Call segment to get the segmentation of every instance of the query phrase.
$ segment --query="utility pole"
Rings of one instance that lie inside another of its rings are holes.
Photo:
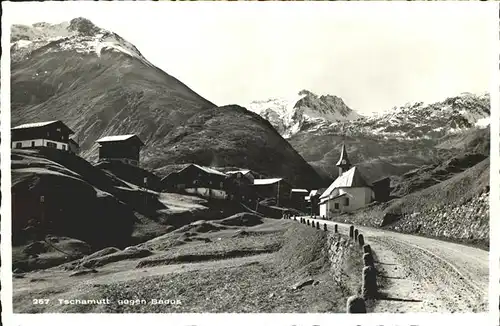
[[[277,196],[277,205],[279,208],[279,201],[280,185],[280,181],[278,181]]]
[[[148,197],[147,188],[147,177],[144,177],[143,181],[144,185],[145,195],[145,207],[147,207],[147,195]]]
[[[38,229],[39,234],[36,234],[35,237],[37,242],[42,236],[45,237],[45,234],[41,234],[45,231],[45,207],[44,202],[45,204],[45,199],[43,195],[40,196],[41,215],[40,227]]]

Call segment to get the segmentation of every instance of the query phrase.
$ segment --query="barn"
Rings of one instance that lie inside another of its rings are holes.
[[[271,198],[275,198],[277,202],[276,205],[278,206],[281,204],[288,204],[290,200],[290,196],[292,187],[289,183],[282,178],[269,178],[267,179],[255,179],[253,185],[254,189],[257,194],[258,198],[262,199]]]
[[[65,124],[59,120],[55,120],[53,121],[49,121],[23,124],[12,128],[11,131],[11,148],[21,149],[32,148],[40,148],[45,147],[58,149],[62,151],[73,152],[74,147],[70,146],[70,135],[75,133]]]
[[[98,162],[113,161],[119,161],[131,165],[138,166],[140,161],[140,151],[144,144],[137,135],[132,134],[128,135],[118,135],[108,136],[101,138],[96,141],[99,145],[99,157]]]
[[[306,189],[292,189],[290,195],[291,205],[295,208],[301,211],[305,211],[306,209],[306,198],[309,193],[310,192]]]

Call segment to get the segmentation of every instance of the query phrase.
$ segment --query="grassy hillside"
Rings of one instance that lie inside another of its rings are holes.
[[[20,246],[27,240],[26,233],[22,231],[30,218],[44,219],[49,229],[40,232],[79,239],[89,243],[94,249],[106,246],[123,247],[145,241],[200,218],[208,219],[221,218],[221,206],[195,197],[172,194],[161,194],[151,191],[145,191],[105,170],[95,167],[80,157],[53,149],[48,148],[39,150],[12,150],[12,161],[13,227],[13,243]],[[237,207],[227,206],[224,214],[232,214]],[[44,196],[44,203],[40,204],[40,196]]]
[[[18,275],[14,280],[14,311],[28,313],[52,312],[81,313],[85,312],[126,313],[177,313],[220,312],[313,313],[344,312],[346,298],[359,290],[360,269],[362,261],[358,247],[335,250],[329,250],[333,245],[324,232],[290,220],[277,220],[248,215],[246,219],[234,218],[189,224],[182,228],[129,250],[118,251],[114,248],[109,248],[76,261],[46,270]],[[69,299],[88,299],[109,298],[110,305],[60,305],[57,300],[60,296]],[[52,300],[46,305],[30,305],[34,292]],[[180,300],[179,304],[151,304],[151,299]],[[118,300],[145,300],[140,304],[119,304]],[[334,265],[329,260],[328,255],[338,256]],[[335,281],[339,277],[344,281],[342,285]]]

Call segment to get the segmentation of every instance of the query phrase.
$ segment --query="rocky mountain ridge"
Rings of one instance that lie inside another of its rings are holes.
[[[340,97],[329,95],[323,95],[319,96],[307,90],[302,90],[296,95],[286,98],[275,98],[259,101],[253,101],[246,107],[249,110],[259,114],[270,122],[284,138],[289,138],[302,130],[307,129],[312,125],[340,121],[349,121],[357,119],[361,117],[358,113],[349,108]]]
[[[378,115],[365,117],[349,121],[331,123],[323,121],[297,133],[288,140],[303,157],[320,172],[335,177],[337,172],[334,166],[339,154],[341,144],[346,143],[352,163],[366,166],[370,169],[381,170],[376,177],[388,175],[398,175],[422,165],[436,163],[464,151],[474,152],[489,155],[489,132],[482,132],[489,129],[490,100],[488,94],[479,95],[462,94],[458,96],[448,98],[443,101],[427,105],[422,103],[409,104]]]

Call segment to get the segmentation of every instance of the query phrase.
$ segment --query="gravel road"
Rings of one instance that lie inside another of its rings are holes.
[[[378,272],[378,280],[381,299],[376,300],[373,312],[379,313],[388,312],[486,312],[488,308],[488,290],[489,274],[488,251],[459,244],[362,226],[356,228],[364,235],[366,244],[370,244],[375,254],[375,265]],[[339,232],[347,235],[351,225],[319,220],[322,228],[325,222],[332,231],[334,223],[339,225]]]

